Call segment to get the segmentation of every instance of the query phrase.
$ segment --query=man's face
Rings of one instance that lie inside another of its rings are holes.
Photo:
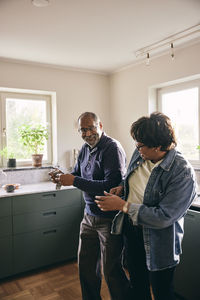
[[[86,117],[79,120],[79,131],[84,141],[92,148],[97,144],[100,139],[102,132],[102,126],[101,122],[96,123],[92,118]]]

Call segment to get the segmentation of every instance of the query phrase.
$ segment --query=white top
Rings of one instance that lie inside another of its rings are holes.
[[[157,163],[153,163],[149,160],[145,160],[143,164],[142,164],[135,170],[133,172],[129,177],[128,181],[129,185],[129,193],[127,201],[131,203],[135,203],[139,204],[143,203],[144,192],[150,176],[153,169],[154,168],[160,164],[162,160],[158,161]]]

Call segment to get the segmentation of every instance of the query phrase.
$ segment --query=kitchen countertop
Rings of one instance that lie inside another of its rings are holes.
[[[45,182],[43,182],[31,184],[28,184],[20,185],[18,189],[16,189],[12,192],[7,192],[3,189],[5,188],[0,187],[0,198],[3,197],[8,197],[20,195],[28,194],[45,192],[58,191],[57,189],[56,191],[56,186],[53,182],[49,181]],[[60,190],[73,189],[76,187],[72,186],[62,186]]]
[[[3,197],[7,197],[21,195],[28,194],[45,192],[58,191],[57,189],[56,191],[56,186],[53,182],[49,181],[44,181],[46,182],[41,182],[32,184],[28,184],[20,185],[18,189],[16,189],[12,192],[7,192],[3,189],[5,188],[0,187],[0,198]],[[200,209],[200,193],[198,193],[198,197],[193,202],[190,208],[192,208],[192,207]],[[60,190],[73,189],[76,187],[72,186],[62,186]]]

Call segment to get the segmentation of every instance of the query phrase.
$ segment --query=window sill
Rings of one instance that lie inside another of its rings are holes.
[[[20,171],[28,170],[32,170],[45,169],[50,169],[54,167],[51,165],[44,165],[40,167],[26,166],[17,167],[13,168],[3,167],[0,169],[4,172]]]

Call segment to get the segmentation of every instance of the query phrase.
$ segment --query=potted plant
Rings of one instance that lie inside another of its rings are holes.
[[[7,148],[9,147],[5,147],[1,150],[0,151],[0,156],[5,157],[7,160],[7,167],[15,168],[16,166],[16,160],[14,152],[11,151]]]
[[[28,152],[32,154],[32,165],[36,167],[41,167],[42,163],[43,154],[41,154],[44,150],[45,141],[48,140],[48,133],[47,129],[44,125],[40,124],[33,125],[31,124],[25,124],[21,126],[20,126],[18,132],[19,130],[20,139],[21,143],[25,146],[28,151]]]

